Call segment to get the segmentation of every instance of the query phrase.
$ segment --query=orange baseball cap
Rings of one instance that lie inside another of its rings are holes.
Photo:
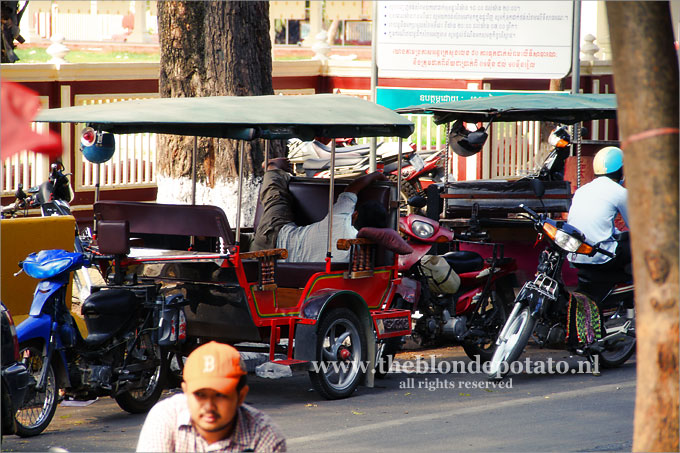
[[[187,386],[187,392],[193,392],[205,388],[212,389],[223,394],[228,394],[235,390],[241,377],[247,374],[242,365],[239,353],[233,346],[212,341],[195,349],[187,358],[183,372],[183,379]]]

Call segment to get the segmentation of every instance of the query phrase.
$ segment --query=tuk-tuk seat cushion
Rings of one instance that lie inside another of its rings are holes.
[[[329,181],[325,179],[303,178],[290,178],[289,189],[293,199],[293,205],[294,221],[296,225],[303,226],[322,220],[328,214]],[[391,213],[389,204],[393,185],[386,182],[375,183],[361,191],[358,198],[357,205],[369,200],[376,200]],[[334,195],[336,200],[351,181],[347,180],[340,180],[335,183]],[[262,213],[262,206],[258,198],[254,222],[254,229],[257,230]],[[394,226],[392,216],[388,221],[388,226]]]

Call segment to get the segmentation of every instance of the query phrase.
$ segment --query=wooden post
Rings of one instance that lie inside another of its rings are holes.
[[[678,111],[678,59],[674,47],[669,2],[606,2],[610,31],[618,109],[618,122],[624,154],[624,168],[628,190],[635,286],[637,349],[637,389],[634,428],[633,451],[678,451],[679,378],[678,368],[679,352],[679,285],[678,258],[679,249],[678,226],[679,178]]]

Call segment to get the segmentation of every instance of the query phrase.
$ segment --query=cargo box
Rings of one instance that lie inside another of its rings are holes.
[[[478,205],[477,216],[482,217],[506,217],[510,213],[522,212],[518,205],[523,204],[538,212],[568,212],[572,198],[570,182],[566,181],[544,181],[545,191],[542,201],[538,199],[532,190],[528,179],[514,181],[500,180],[480,180],[448,183],[441,195],[444,202],[443,217],[448,219],[457,218],[467,218],[471,217],[474,205]]]

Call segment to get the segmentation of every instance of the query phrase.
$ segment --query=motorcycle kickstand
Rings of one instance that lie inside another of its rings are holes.
[[[592,371],[592,375],[595,376],[600,376],[601,374],[599,370],[599,361],[595,360],[595,359],[594,355],[587,351],[585,354],[590,364],[590,368]]]

